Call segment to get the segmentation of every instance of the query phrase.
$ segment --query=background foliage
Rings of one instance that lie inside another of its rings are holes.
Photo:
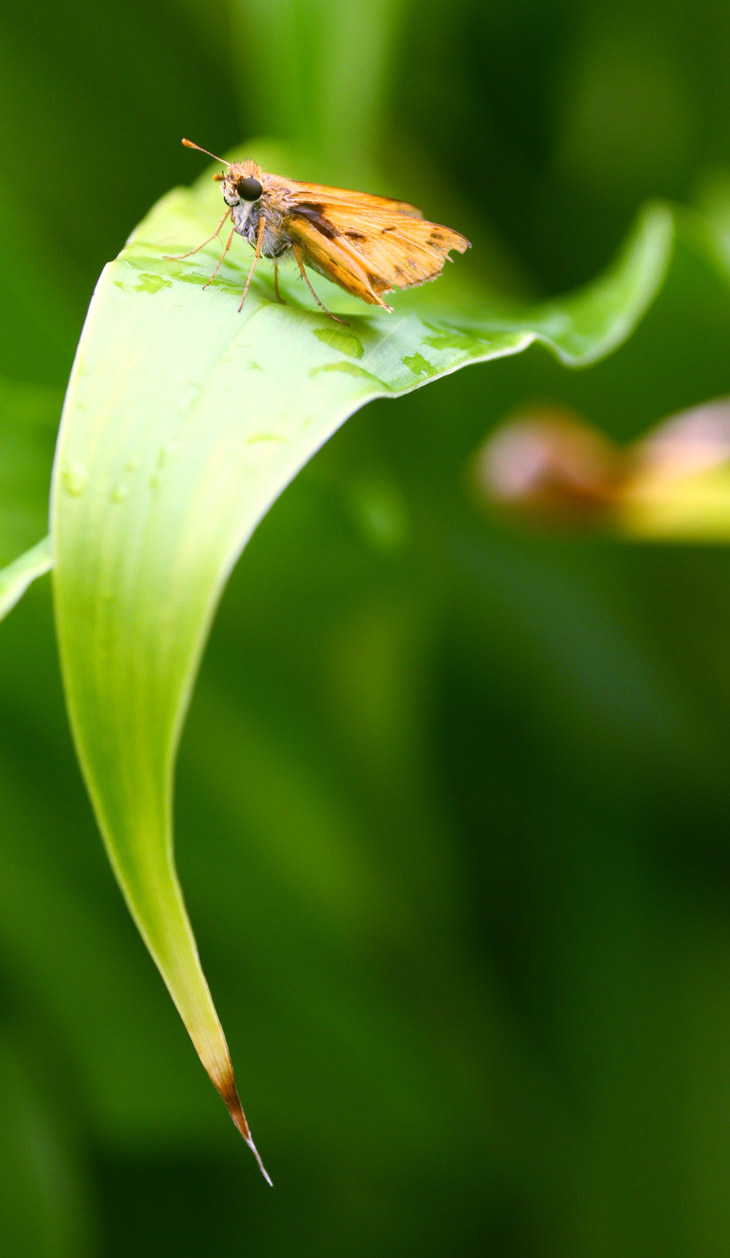
[[[222,604],[184,737],[178,787],[178,861],[207,972],[231,1043],[245,1102],[278,1187],[267,1194],[210,1089],[114,887],[80,782],[63,713],[47,583],[34,587],[0,630],[0,1150],[0,1212],[11,1253],[72,1256],[254,1252],[261,1255],[471,1253],[479,1245],[517,1256],[726,1254],[730,1233],[726,1174],[730,1153],[730,869],[727,856],[728,566],[724,550],[645,548],[522,533],[477,512],[464,487],[470,454],[504,412],[537,396],[570,404],[623,440],[672,411],[730,391],[730,291],[700,249],[685,245],[646,321],[615,357],[570,375],[539,348],[441,381],[398,404],[375,402],[331,441],[259,528]],[[721,4],[474,2],[362,4],[296,0],[123,2],[93,12],[76,0],[43,16],[17,5],[2,20],[0,99],[14,125],[4,137],[1,392],[2,563],[42,537],[50,460],[63,391],[94,278],[156,197],[200,172],[178,141],[183,132],[218,151],[264,131],[298,148],[302,174],[411,196],[468,233],[481,281],[531,298],[585,281],[603,266],[646,196],[716,203],[730,148],[730,92],[724,62],[730,16]]]

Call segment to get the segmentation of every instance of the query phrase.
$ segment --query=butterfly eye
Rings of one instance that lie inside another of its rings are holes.
[[[239,181],[237,185],[237,190],[240,197],[246,201],[256,201],[262,194],[262,186],[258,180],[252,177],[248,177]]]

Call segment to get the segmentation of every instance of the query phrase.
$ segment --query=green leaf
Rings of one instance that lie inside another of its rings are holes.
[[[647,209],[618,260],[600,281],[576,295],[533,309],[462,307],[461,301],[435,313],[431,304],[450,292],[446,279],[415,294],[395,296],[396,314],[375,314],[318,278],[322,300],[350,320],[343,328],[316,310],[304,286],[285,281],[287,306],[273,301],[271,274],[262,263],[240,315],[242,247],[237,239],[214,284],[203,291],[219,251],[215,244],[183,262],[165,256],[192,249],[220,218],[219,191],[207,175],[192,191],[175,190],[153,208],[117,260],[104,270],[90,308],[67,396],[53,477],[52,516],[56,618],[65,691],[77,750],[108,854],[134,919],[161,973],[206,1069],[245,1139],[255,1148],[237,1095],[228,1049],[202,970],[175,871],[172,832],[173,772],[181,729],[210,625],[228,575],[257,523],[296,473],[348,416],[372,398],[402,394],[461,367],[517,353],[539,340],[566,364],[585,365],[607,353],[629,334],[657,291],[671,253],[672,215],[660,205]],[[258,152],[269,169],[287,169],[278,156]],[[456,269],[478,268],[478,257],[457,258]]]
[[[20,599],[27,588],[34,580],[50,571],[53,563],[50,538],[46,538],[0,571],[0,620],[4,617]]]

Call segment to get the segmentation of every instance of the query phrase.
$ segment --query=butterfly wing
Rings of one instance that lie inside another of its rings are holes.
[[[295,204],[299,202],[320,205],[338,206],[363,212],[378,211],[418,218],[423,218],[422,211],[413,204],[376,195],[322,185],[275,178],[278,183],[285,187],[288,200]]]
[[[345,243],[324,234],[303,216],[289,222],[288,229],[291,240],[300,249],[304,263],[351,294],[370,304],[376,304],[387,310],[392,310],[381,296],[381,292],[387,291],[387,286],[382,283],[379,275],[368,268],[366,261]]]
[[[419,285],[438,276],[451,250],[465,251],[470,244],[460,233],[422,218],[419,210],[407,203],[315,185],[299,184],[291,186],[287,202],[287,228],[302,250],[309,265],[364,301],[390,309],[381,296],[385,292]]]
[[[367,213],[359,220],[336,213],[331,216],[334,224],[340,227],[342,237],[372,273],[378,277],[377,291],[409,288],[434,279],[440,274],[451,250],[463,253],[471,244],[465,237],[452,229],[426,220]]]

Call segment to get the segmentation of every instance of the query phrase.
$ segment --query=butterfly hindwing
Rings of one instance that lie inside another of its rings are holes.
[[[394,289],[419,285],[438,276],[450,251],[464,252],[470,243],[460,233],[422,218],[417,208],[406,203],[308,184],[292,186],[287,206],[287,227],[296,238],[312,266],[364,301],[385,306],[381,294]]]

